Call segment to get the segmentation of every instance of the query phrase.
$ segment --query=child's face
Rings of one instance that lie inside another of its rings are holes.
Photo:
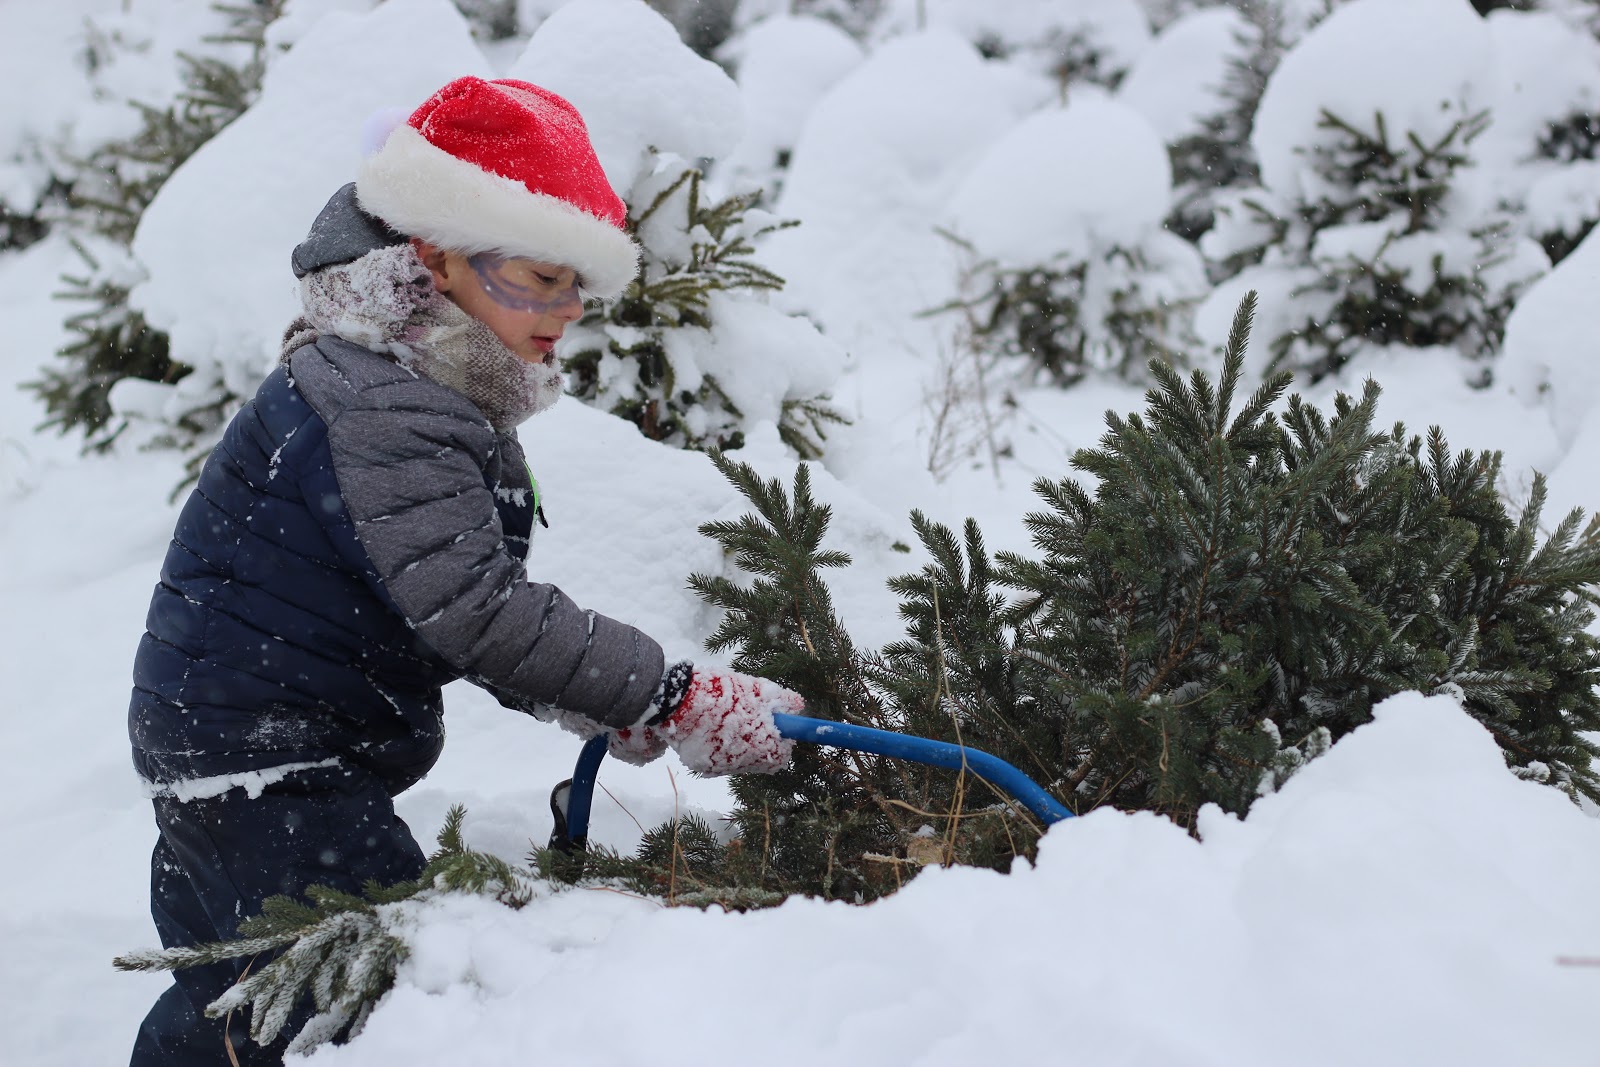
[[[568,324],[583,315],[584,307],[576,273],[569,267],[485,253],[466,256],[416,240],[417,253],[432,273],[435,288],[472,316],[487,325],[510,350],[527,362],[554,364],[553,347]]]

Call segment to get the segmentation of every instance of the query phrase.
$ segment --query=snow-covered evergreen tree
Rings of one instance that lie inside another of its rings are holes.
[[[1193,247],[1160,226],[1171,202],[1170,167],[1158,136],[1138,113],[1108,99],[1085,94],[1064,109],[1049,109],[1025,120],[993,146],[954,195],[949,210],[951,233],[979,258],[962,279],[964,291],[953,307],[964,312],[972,342],[1003,355],[1019,357],[1057,382],[1070,383],[1095,370],[1137,377],[1151,358],[1175,363],[1194,347],[1188,317],[1205,290],[1204,267]]]
[[[1216,271],[1243,275],[1211,298],[1217,309],[1244,287],[1263,290],[1269,352],[1275,362],[1319,376],[1337,370],[1365,348],[1450,346],[1473,360],[1494,354],[1517,294],[1549,265],[1536,244],[1519,236],[1491,196],[1494,174],[1479,142],[1491,123],[1493,48],[1482,19],[1460,0],[1354,0],[1321,22],[1287,54],[1269,82],[1256,115],[1251,141],[1260,165],[1261,187],[1233,192],[1218,200],[1219,223],[1200,243]],[[1351,80],[1348,72],[1358,63],[1365,75]]]
[[[891,0],[740,0],[735,15],[736,30],[740,31],[762,21],[787,16],[818,19],[831,23],[858,41],[865,42],[872,36],[876,25]]]
[[[1169,229],[1193,241],[1212,225],[1217,197],[1224,191],[1257,184],[1260,174],[1249,139],[1255,113],[1268,79],[1288,46],[1288,23],[1280,0],[1240,0],[1230,7],[1201,8],[1177,19],[1161,32],[1119,89],[1119,99],[1140,111],[1162,134],[1172,158],[1175,202],[1168,221]]]
[[[471,26],[475,37],[486,43],[510,40],[516,38],[523,32],[519,15],[519,0],[454,0],[455,5]]]
[[[11,75],[11,100],[0,116],[0,252],[23,248],[42,237],[64,208],[70,155],[81,152],[83,145],[72,136],[80,126],[91,141],[108,108],[84,99],[83,84],[94,84],[97,96],[115,94],[115,78],[108,85],[103,66],[113,50],[109,32],[118,19],[88,17],[80,4],[11,5],[6,14],[4,32],[0,32],[0,69]]]
[[[1486,135],[1499,169],[1498,197],[1519,232],[1538,240],[1554,263],[1562,260],[1600,219],[1600,39],[1570,25],[1554,13],[1496,10],[1486,21],[1494,43],[1496,73],[1492,125]]]
[[[1017,0],[1003,4],[977,4],[961,0],[891,0],[877,28],[881,36],[897,36],[917,30],[938,27],[955,31],[973,44],[986,57],[1006,60],[1026,71],[1048,79],[1063,95],[1073,83],[1087,83],[1114,88],[1150,41],[1150,20],[1136,0],[1076,0],[1068,5],[1048,0]]]
[[[571,377],[568,389],[579,398],[634,422],[646,436],[686,448],[741,448],[748,428],[763,421],[775,424],[782,439],[806,459],[820,456],[827,423],[841,421],[822,393],[842,366],[842,354],[807,322],[774,310],[759,296],[782,288],[784,280],[752,258],[756,239],[785,224],[753,206],[758,193],[712,200],[700,171],[674,156],[659,156],[629,192],[630,222],[645,251],[639,278],[610,306],[592,308],[571,330],[563,362]]]
[[[733,33],[739,0],[649,0],[650,4],[674,26],[683,42],[701,56],[712,57]]]
[[[137,133],[100,145],[77,164],[67,187],[67,224],[76,233],[85,269],[64,278],[64,298],[83,309],[68,314],[67,325],[77,338],[58,353],[69,365],[49,368],[35,387],[50,414],[46,425],[83,432],[91,445],[107,446],[124,424],[113,420],[110,392],[124,378],[172,384],[186,377],[189,369],[171,358],[166,336],[151,327],[127,299],[140,274],[128,250],[141,216],[164,183],[190,156],[248,107],[259,89],[267,54],[266,29],[282,12],[286,0],[256,0],[236,6],[214,5],[223,22],[219,31],[202,38],[203,51],[177,53],[182,88],[170,103],[131,102],[142,120]],[[173,427],[185,441],[217,424],[230,398],[186,410]],[[118,35],[101,38],[103,48],[135,50],[149,45]]]

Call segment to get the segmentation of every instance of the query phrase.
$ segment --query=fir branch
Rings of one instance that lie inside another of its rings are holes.
[[[534,892],[533,877],[495,856],[468,848],[462,834],[466,810],[458,804],[450,809],[438,837],[438,847],[418,879],[385,887],[369,881],[359,896],[324,884],[307,886],[302,900],[282,895],[265,899],[261,912],[240,922],[237,937],[228,941],[124,954],[113,961],[118,970],[170,971],[249,958],[254,961],[243,977],[205,1010],[214,1019],[246,1008],[251,1014],[251,1038],[265,1046],[278,1038],[296,1011],[308,1005],[314,1010],[288,1046],[300,1054],[328,1041],[358,1035],[372,1009],[393,985],[397,969],[410,953],[396,909],[425,895],[453,892],[487,896],[515,909],[528,903]]]

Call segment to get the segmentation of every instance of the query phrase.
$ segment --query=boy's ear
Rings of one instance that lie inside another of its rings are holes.
[[[439,293],[448,293],[451,287],[452,281],[449,271],[449,264],[446,252],[437,246],[414,236],[410,242],[424,266],[428,268],[432,276],[434,287]]]

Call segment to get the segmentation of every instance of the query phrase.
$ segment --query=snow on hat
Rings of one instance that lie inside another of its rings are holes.
[[[489,251],[569,266],[579,274],[583,287],[602,297],[616,297],[635,276],[639,249],[624,230],[627,207],[606,180],[578,111],[564,98],[527,82],[463,77],[441,88],[396,128],[364,162],[356,184],[360,206],[400,232],[466,255]]]

